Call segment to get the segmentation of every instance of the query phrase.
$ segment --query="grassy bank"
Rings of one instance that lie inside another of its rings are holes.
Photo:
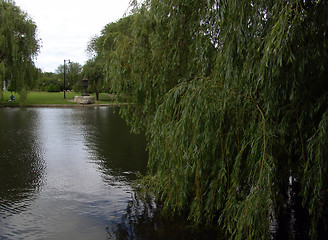
[[[2,100],[0,95],[0,105],[41,105],[64,104],[70,104],[72,105],[77,104],[71,101],[75,98],[73,97],[81,94],[80,93],[68,92],[66,92],[66,99],[64,99],[64,93],[62,92],[30,92],[25,103],[21,103],[20,95],[19,94],[14,92],[13,94],[15,97],[15,102],[8,102],[9,99],[10,101],[11,92],[5,91],[3,92],[3,96]],[[103,92],[100,96],[99,101],[96,101],[96,104],[112,104],[116,102],[112,100],[108,94],[104,93]],[[90,94],[91,96],[95,96],[96,98],[95,94]]]

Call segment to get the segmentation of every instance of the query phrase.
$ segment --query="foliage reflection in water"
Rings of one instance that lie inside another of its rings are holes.
[[[4,208],[5,210],[4,214],[17,214],[25,210],[30,203],[30,199],[34,199],[44,183],[44,175],[45,165],[43,157],[43,153],[37,140],[35,131],[33,130],[38,124],[38,119],[35,113],[27,111],[20,111],[17,109],[12,109],[9,114],[4,114],[1,110],[0,123],[0,136],[1,140],[0,163],[0,214]],[[26,125],[26,119],[31,118],[36,120]]]
[[[107,228],[108,235],[108,239],[123,240],[131,239],[140,240],[166,239],[177,240],[225,239],[223,234],[213,228],[202,226],[195,227],[188,225],[185,219],[181,218],[176,218],[172,219],[166,218],[160,215],[159,210],[151,197],[141,198],[143,199],[138,198],[137,192],[127,205],[126,211],[122,216],[121,220],[112,225]]]
[[[173,239],[203,239],[209,232],[192,229],[186,229],[186,225],[183,221],[175,220],[170,222],[158,216],[155,205],[152,200],[144,201],[137,200],[131,184],[139,172],[145,174],[147,161],[146,142],[144,136],[131,134],[129,129],[124,122],[114,110],[109,108],[0,108],[0,239],[165,239],[169,237]]]
[[[109,108],[24,108],[20,109],[0,109],[0,239],[106,239],[107,235],[106,228],[122,217],[131,198],[132,191],[130,184],[137,172],[145,172],[147,159],[146,146],[144,136],[131,134],[123,120]]]

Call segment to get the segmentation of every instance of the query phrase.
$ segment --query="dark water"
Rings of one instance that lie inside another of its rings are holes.
[[[144,149],[146,145],[144,136],[131,134],[124,122],[111,108],[24,108],[10,109],[0,109],[0,239],[108,239],[108,228],[120,222],[132,198],[131,180],[135,179],[137,172],[144,173],[146,168],[147,154]]]
[[[223,235],[214,230],[202,228],[192,229],[182,220],[175,219],[169,221],[160,217],[156,210],[156,206],[150,198],[140,202],[131,185],[138,173],[146,173],[147,154],[145,136],[132,134],[129,129],[113,108],[0,108],[0,239],[8,239],[12,240],[25,239],[95,240],[100,239],[181,239],[226,239]],[[272,239],[307,239],[308,219],[297,204],[297,189],[290,188],[287,206],[278,224],[272,226]]]
[[[164,220],[156,212],[156,206],[151,199],[139,201],[131,185],[138,172],[145,174],[147,159],[145,136],[131,134],[125,123],[113,109],[105,107],[99,108],[0,108],[0,239],[8,239],[12,240],[23,239],[55,239],[66,240],[131,239],[216,239],[218,232],[201,229],[193,229],[187,226],[184,220]]]
[[[125,239],[167,239],[171,240],[225,239],[224,235],[217,231],[205,228],[192,229],[181,219],[168,220],[160,217],[156,210],[156,206],[151,199],[140,201],[131,185],[139,173],[146,173],[147,156],[145,136],[132,134],[129,128],[113,108],[101,107],[87,108],[0,108],[0,240],[5,239],[15,240],[22,239],[72,240]],[[307,239],[308,220],[301,207],[297,205],[297,193],[292,184],[287,199],[286,207],[279,222],[272,225],[272,239]],[[318,239],[328,239],[326,234]]]

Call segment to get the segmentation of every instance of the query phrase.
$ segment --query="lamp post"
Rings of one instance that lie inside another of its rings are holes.
[[[63,88],[64,94],[64,100],[66,97],[66,91],[65,86],[66,72],[66,62],[70,63],[70,60],[64,60],[64,90]]]

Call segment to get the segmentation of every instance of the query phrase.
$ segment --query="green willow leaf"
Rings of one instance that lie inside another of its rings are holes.
[[[106,73],[111,89],[131,103],[121,108],[120,112],[135,131],[144,131],[149,141],[149,173],[144,178],[144,183],[162,205],[162,212],[171,215],[184,215],[194,224],[215,224],[226,231],[227,238],[234,239],[267,239],[271,238],[270,227],[277,220],[288,202],[288,191],[295,186],[300,186],[297,194],[302,199],[303,207],[309,214],[309,237],[316,239],[320,226],[327,226],[328,194],[327,129],[328,89],[327,74],[328,58],[327,21],[328,7],[326,1],[296,0],[291,1],[201,0],[149,0],[145,1],[135,1],[133,14],[107,26],[100,39],[103,43],[101,52],[106,62]]]

